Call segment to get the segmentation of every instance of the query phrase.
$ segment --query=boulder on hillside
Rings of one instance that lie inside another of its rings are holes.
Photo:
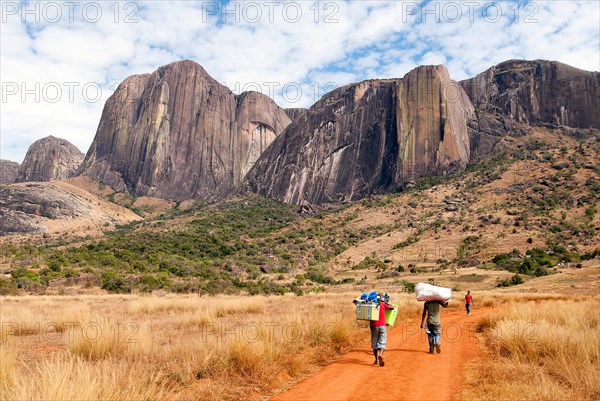
[[[44,182],[64,179],[72,177],[81,164],[84,155],[81,151],[67,140],[52,136],[48,136],[34,142],[29,148],[23,162],[20,166],[16,182]]]

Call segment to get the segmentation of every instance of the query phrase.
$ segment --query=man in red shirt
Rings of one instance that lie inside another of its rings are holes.
[[[465,303],[467,315],[470,315],[472,305],[474,304],[472,296],[470,294],[470,290],[468,290],[466,295],[465,296]]]
[[[395,309],[389,304],[389,295],[385,293],[379,295],[379,320],[370,322],[371,338],[371,343],[375,359],[374,364],[378,364],[383,367],[385,364],[383,356],[386,347],[387,337],[385,310]]]

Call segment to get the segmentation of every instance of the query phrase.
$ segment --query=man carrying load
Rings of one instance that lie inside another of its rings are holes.
[[[422,316],[420,328],[424,328],[425,317],[427,316],[427,321],[426,332],[428,336],[429,346],[429,352],[434,354],[434,347],[438,354],[441,353],[441,333],[440,306],[446,308],[451,297],[451,289],[423,283],[419,283],[414,286],[418,301],[425,301]]]
[[[383,294],[379,294],[379,320],[370,322],[371,338],[371,344],[375,359],[374,364],[379,364],[382,368],[385,364],[383,354],[386,348],[387,337],[386,320],[386,310],[392,310],[395,308],[389,304],[390,299],[389,294],[385,293]]]
[[[440,306],[447,307],[449,303],[436,300],[434,301],[426,301],[424,304],[421,323],[420,327],[423,328],[426,315],[427,315],[427,326],[426,331],[428,336],[429,346],[429,353],[433,354],[434,348],[438,354],[441,353],[441,331],[440,310]]]

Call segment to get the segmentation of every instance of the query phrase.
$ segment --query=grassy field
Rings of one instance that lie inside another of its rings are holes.
[[[315,372],[339,355],[368,340],[367,324],[356,321],[351,300],[356,294],[314,294],[302,296],[202,297],[195,295],[115,295],[64,297],[5,297],[1,298],[0,400],[93,400],[149,399],[170,400],[202,399],[206,400],[263,399]],[[491,308],[495,311],[479,319],[477,329],[484,356],[469,366],[466,385],[457,400],[514,400],[517,393],[523,400],[596,400],[600,395],[599,363],[600,357],[599,298],[587,297],[572,298],[564,294],[476,293],[476,307]],[[399,322],[417,322],[422,306],[411,295],[403,294],[395,301],[400,307]],[[453,302],[450,308],[462,308],[461,302]]]
[[[474,362],[468,370],[468,380],[463,391],[458,395],[457,400],[489,401],[508,400],[600,400],[600,312],[600,297],[529,297],[525,295],[513,297],[500,312],[481,318],[478,323],[479,329],[483,334],[484,357]]]
[[[248,394],[261,398],[298,380],[369,337],[365,323],[356,321],[351,300],[355,294],[318,295],[269,297],[127,296],[33,297],[4,297],[1,301],[0,315],[2,324],[0,400],[57,400],[188,399],[219,400],[248,398]],[[401,319],[419,315],[419,305],[408,295],[398,300],[401,306]]]

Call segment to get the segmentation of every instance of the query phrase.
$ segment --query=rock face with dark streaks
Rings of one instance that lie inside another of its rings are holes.
[[[127,190],[136,195],[157,197],[179,201],[192,198],[217,199],[228,195],[240,182],[262,152],[290,122],[290,117],[267,96],[257,93],[244,93],[238,96],[209,76],[201,66],[191,61],[180,61],[161,67],[152,74],[133,76],[125,80],[107,102],[94,140],[78,173],[110,185],[119,190]]]
[[[83,155],[78,148],[66,140],[52,136],[49,136],[34,142],[29,148],[23,162],[20,166],[18,176],[16,182],[42,182],[65,179],[72,177],[80,165],[83,159]]]
[[[545,124],[578,128],[600,128],[600,73],[581,70],[559,62],[539,60],[534,61],[510,60],[493,67],[471,79],[460,82],[474,105],[482,111],[505,116],[519,123],[530,124]]]
[[[301,117],[308,110],[305,108],[287,108],[283,110],[285,111],[285,112],[291,120],[292,121],[294,121]]]
[[[15,182],[18,176],[19,164],[15,162],[7,160],[0,160],[0,184],[11,184]]]
[[[341,202],[359,199],[372,194],[393,191],[418,177],[430,174],[444,174],[464,167],[469,160],[470,149],[467,122],[473,118],[473,107],[461,87],[449,78],[448,72],[444,66],[423,66],[410,72],[400,80],[371,80],[342,87],[329,93],[291,124],[274,142],[258,161],[247,177],[248,187],[254,192],[292,204]]]

